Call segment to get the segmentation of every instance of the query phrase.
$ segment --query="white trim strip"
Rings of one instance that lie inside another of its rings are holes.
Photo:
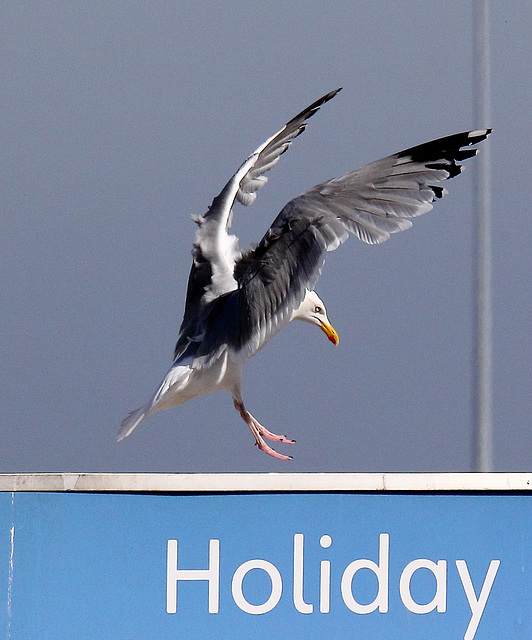
[[[132,492],[136,493],[153,492],[159,493],[218,492],[276,492],[367,491],[532,491],[532,473],[373,473],[369,474],[347,473],[292,473],[250,474],[244,473],[210,474],[78,473],[40,473],[34,474],[0,474],[0,491],[65,492]]]

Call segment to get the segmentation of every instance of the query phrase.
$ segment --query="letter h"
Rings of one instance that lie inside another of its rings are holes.
[[[200,580],[207,580],[209,584],[208,589],[208,612],[215,615],[219,610],[219,576],[220,554],[220,541],[212,538],[209,542],[209,568],[204,570],[178,569],[178,540],[167,540],[167,613],[171,614],[175,614],[177,610],[177,582],[180,580],[191,581]]]

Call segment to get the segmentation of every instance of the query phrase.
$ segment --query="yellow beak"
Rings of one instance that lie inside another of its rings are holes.
[[[338,334],[332,325],[324,322],[320,322],[320,327],[325,334],[332,343],[336,346],[339,342],[339,338]]]

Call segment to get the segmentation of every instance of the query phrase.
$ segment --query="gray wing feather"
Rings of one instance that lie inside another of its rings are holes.
[[[327,94],[305,109],[292,119],[278,132],[261,145],[252,155],[256,154],[257,158],[251,168],[242,179],[236,197],[239,202],[245,205],[253,204],[257,196],[256,192],[264,186],[268,180],[264,174],[276,165],[282,155],[289,147],[294,139],[303,132],[306,127],[306,121],[315,114],[322,105],[332,99],[341,89],[341,87]]]
[[[348,233],[340,220],[333,215],[301,213],[292,201],[286,205],[248,260],[249,264],[239,279],[239,328],[238,341],[229,345],[233,352],[233,357],[245,362],[257,351],[278,331],[289,322],[294,311],[300,306],[307,290],[312,290],[316,284],[323,266],[326,252],[334,248],[347,239]]]
[[[238,357],[245,361],[287,323],[304,298],[306,291],[314,288],[321,272],[326,252],[334,250],[347,239],[349,231],[368,244],[382,243],[395,233],[412,227],[412,218],[432,210],[433,202],[447,193],[443,187],[433,184],[457,176],[463,167],[458,162],[476,154],[477,150],[469,147],[484,140],[492,130],[487,129],[453,135],[410,148],[318,185],[290,201],[280,213],[256,249],[244,256],[236,271],[239,290],[240,330],[238,343],[231,345]]]
[[[340,217],[347,229],[365,242],[375,244],[388,240],[391,234],[409,228],[412,223],[410,219],[426,213],[432,209],[434,201],[448,193],[445,189],[434,184],[458,175],[463,168],[458,162],[476,154],[477,150],[469,147],[486,139],[491,130],[482,130],[457,134],[422,144],[369,164],[357,170],[315,186],[300,197],[302,208],[308,199],[312,200],[318,209],[331,212]]]

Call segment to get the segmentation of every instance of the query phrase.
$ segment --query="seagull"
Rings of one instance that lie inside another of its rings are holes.
[[[335,346],[340,340],[329,320],[324,304],[314,290],[323,267],[326,254],[346,241],[350,233],[369,245],[387,241],[391,234],[411,228],[413,218],[431,211],[433,202],[446,194],[447,190],[435,184],[454,177],[463,170],[459,162],[476,155],[477,150],[471,147],[487,138],[492,129],[468,131],[435,140],[407,149],[315,186],[288,202],[257,245],[240,251],[237,237],[229,234],[235,202],[250,206],[267,180],[265,173],[274,167],[295,138],[303,132],[310,118],[339,92],[341,87],[325,95],[298,114],[250,155],[214,199],[206,214],[192,217],[198,227],[195,237],[183,319],[174,353],[173,364],[149,401],[124,419],[118,434],[118,442],[127,437],[153,412],[178,406],[192,398],[219,390],[231,393],[235,408],[250,429],[260,450],[280,460],[290,460],[291,456],[281,454],[268,445],[266,440],[291,444],[295,441],[269,431],[245,408],[241,387],[243,365],[281,329],[293,320],[301,320],[319,327]]]

